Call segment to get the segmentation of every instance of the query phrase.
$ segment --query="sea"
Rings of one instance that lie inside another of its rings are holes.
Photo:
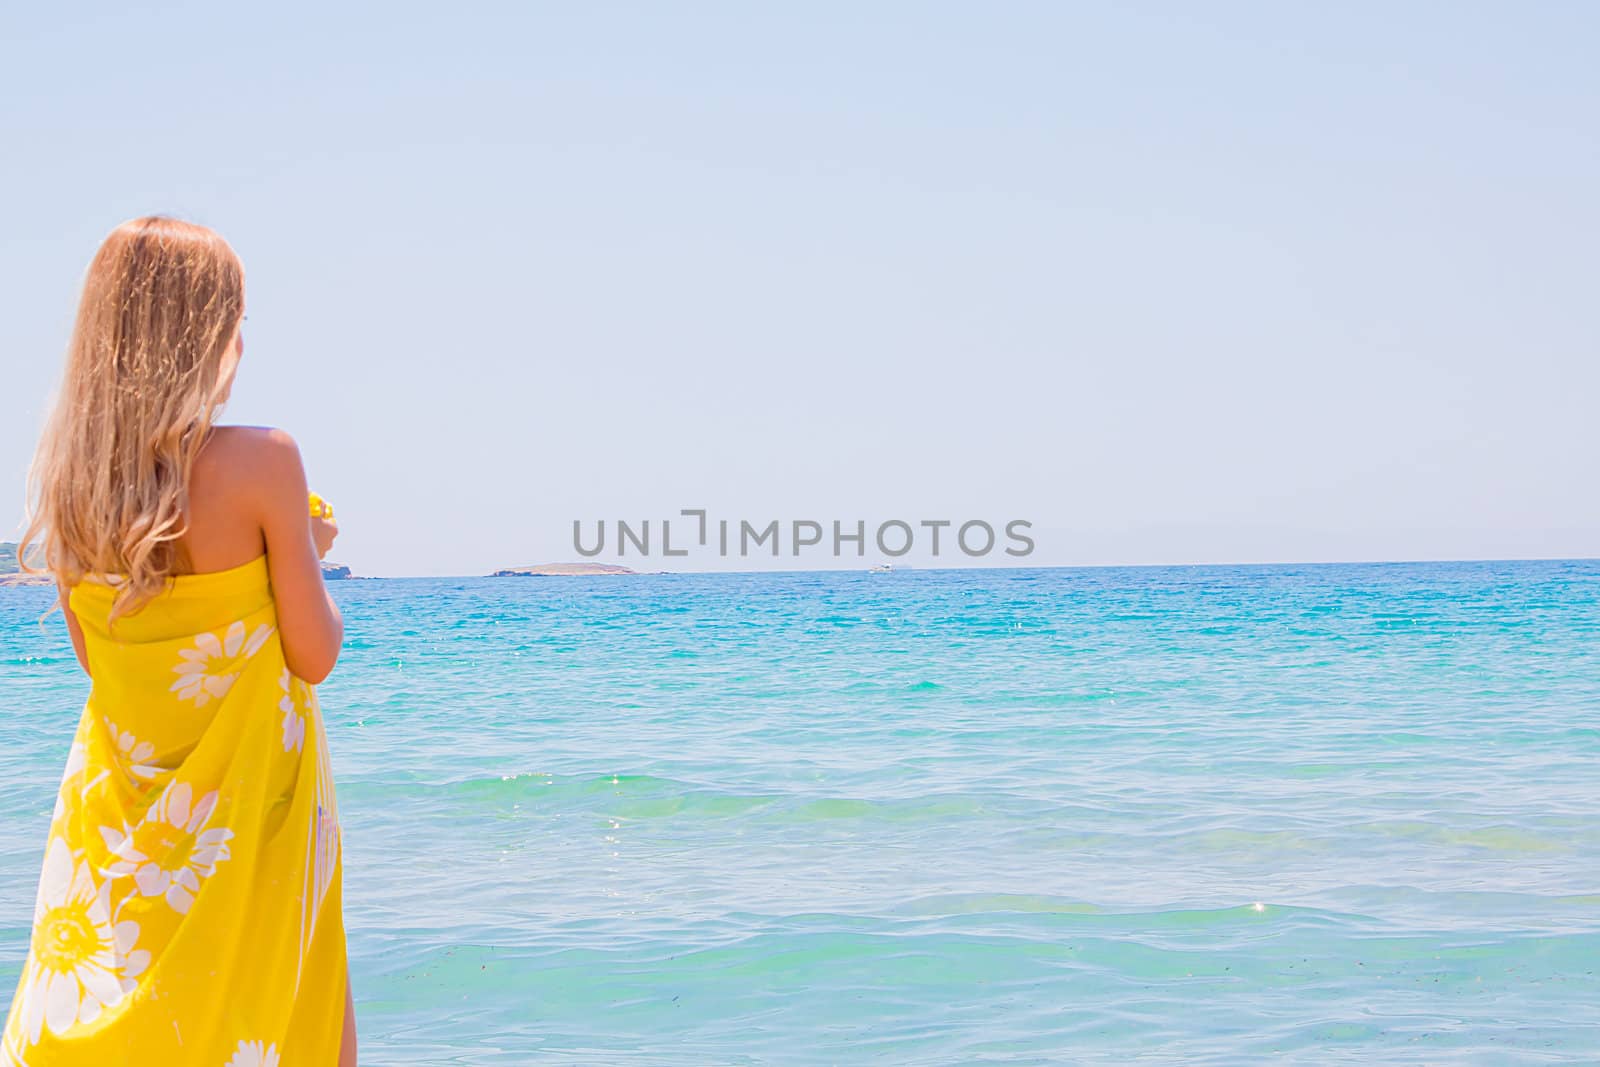
[[[1573,561],[356,580],[331,583],[347,625],[340,665],[319,691],[333,753],[345,846],[345,909],[363,1064],[517,1065],[978,1064],[1600,1064],[1600,560]],[[87,688],[45,590],[0,588],[0,984],[13,990],[24,953],[53,795]]]

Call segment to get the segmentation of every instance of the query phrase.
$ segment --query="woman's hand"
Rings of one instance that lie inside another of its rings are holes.
[[[311,516],[310,521],[312,539],[319,559],[325,559],[338,533],[338,527],[335,520],[323,518],[319,516]]]

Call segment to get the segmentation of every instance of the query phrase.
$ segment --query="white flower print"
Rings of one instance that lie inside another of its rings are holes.
[[[173,670],[179,677],[170,687],[181,699],[193,701],[197,708],[205,706],[213,697],[220,698],[228,692],[239,672],[220,669],[230,666],[241,654],[246,657],[254,655],[273,632],[273,626],[264,623],[248,634],[243,621],[235,621],[229,627],[220,641],[213,632],[200,633],[196,638],[194,647],[180,650],[181,661]]]
[[[218,794],[212,790],[191,806],[192,790],[188,783],[176,782],[169,785],[132,830],[124,832],[102,826],[101,834],[116,860],[106,869],[112,877],[132,876],[141,895],[148,897],[163,895],[175,912],[188,913],[202,880],[214,874],[218,864],[230,858],[229,840],[235,835],[226,827],[206,828],[217,804]]]
[[[283,712],[282,727],[282,744],[285,752],[302,750],[305,738],[306,722],[294,697],[295,688],[304,684],[292,676],[286,667],[280,677],[280,685],[283,695],[278,708]]]
[[[233,1056],[223,1067],[278,1067],[279,1055],[275,1043],[271,1044],[259,1041],[250,1041],[240,1040]]]
[[[69,780],[75,775],[84,770],[87,765],[87,748],[82,742],[74,741],[70,747],[68,759],[63,772],[63,781]]]
[[[75,863],[66,842],[56,836],[47,848],[35,910],[31,963],[20,990],[23,1030],[30,1044],[38,1042],[45,1027],[58,1036],[77,1023],[91,1022],[135,987],[134,979],[149,965],[149,952],[135,949],[140,926],[133,921],[113,922],[109,904],[110,882],[95,884],[92,866],[86,861]]]
[[[121,762],[126,765],[128,772],[135,777],[146,780],[153,778],[163,769],[147,762],[154,756],[154,745],[149,742],[141,742],[130,732],[123,731],[108,717],[105,721]]]
[[[82,742],[74,741],[71,746],[56,799],[51,821],[60,819],[64,815],[66,808],[65,799],[70,781],[87,767],[87,748]]]

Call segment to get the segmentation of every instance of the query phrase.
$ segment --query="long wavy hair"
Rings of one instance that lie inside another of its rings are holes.
[[[118,588],[110,618],[134,612],[163,590],[176,567],[176,542],[187,530],[188,485],[194,463],[227,394],[221,367],[243,319],[243,268],[230,246],[209,228],[167,217],[149,216],[122,223],[102,243],[87,272],[60,388],[28,474],[26,519],[18,550],[19,567],[32,573],[51,573],[64,590],[91,574],[102,575]]]

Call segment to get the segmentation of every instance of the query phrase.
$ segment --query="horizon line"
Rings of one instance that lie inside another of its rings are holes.
[[[1126,570],[1221,569],[1287,567],[1390,566],[1429,564],[1561,563],[1600,563],[1600,556],[1551,556],[1547,557],[1486,557],[1213,562],[1205,563],[1104,563],[985,566],[944,566],[894,565],[894,571],[945,572],[1055,570]],[[489,573],[413,575],[373,575],[353,574],[350,580],[427,580],[493,578],[618,578],[672,576],[676,577],[823,574],[863,574],[882,564],[868,564],[860,567],[804,568],[771,568],[747,570],[639,570],[628,573],[599,574],[497,575]],[[332,565],[352,566],[343,562]]]

